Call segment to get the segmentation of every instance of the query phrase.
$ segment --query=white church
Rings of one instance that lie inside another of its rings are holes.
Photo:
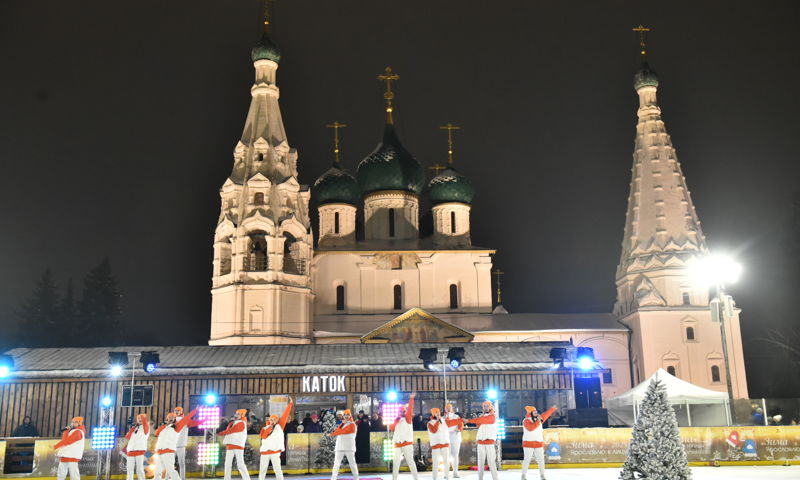
[[[471,245],[470,214],[474,188],[452,165],[452,145],[448,166],[426,183],[424,167],[402,146],[393,122],[394,95],[390,83],[398,78],[389,68],[378,78],[386,83],[386,124],[376,149],[359,163],[354,177],[341,167],[336,149],[336,163],[309,188],[298,181],[298,151],[289,144],[281,116],[276,74],[280,59],[280,52],[266,33],[251,53],[256,75],[242,136],[233,149],[233,170],[220,189],[221,210],[213,241],[212,315],[209,345],[254,345],[287,344],[570,341],[594,349],[596,360],[604,367],[603,398],[623,393],[661,368],[698,386],[726,391],[720,324],[711,321],[708,290],[689,283],[686,262],[709,251],[682,171],[656,101],[658,79],[645,63],[633,81],[639,101],[629,200],[620,262],[616,273],[617,301],[613,312],[605,314],[559,314],[509,313],[500,305],[494,306],[491,277],[494,250]],[[738,310],[726,324],[734,397],[748,398]],[[420,235],[420,199],[425,195],[432,205],[433,235]],[[319,225],[311,225],[311,204],[318,209]]]

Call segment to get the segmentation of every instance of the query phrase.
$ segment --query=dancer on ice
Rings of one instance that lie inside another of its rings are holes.
[[[444,475],[445,479],[449,478],[450,462],[450,448],[449,439],[450,437],[448,429],[449,422],[444,417],[442,419],[439,408],[432,408],[430,421],[427,423],[427,427],[432,459],[432,472],[433,480],[436,480],[438,476],[439,463],[444,462]],[[457,419],[454,423],[458,423]]]
[[[71,480],[81,480],[78,464],[83,455],[86,431],[83,425],[84,417],[77,416],[71,419],[70,427],[63,432],[61,441],[57,442],[53,447],[59,460],[57,471],[57,480],[65,480],[68,472]]]
[[[399,472],[401,458],[404,458],[412,474],[413,480],[418,480],[418,475],[414,459],[413,442],[413,412],[414,398],[416,394],[415,392],[410,395],[409,403],[403,407],[401,414],[389,428],[393,433],[392,441],[394,445],[394,449],[393,472],[392,479],[397,480]]]
[[[484,463],[488,463],[493,480],[498,480],[498,475],[496,461],[495,438],[496,440],[496,418],[493,403],[487,400],[483,402],[482,406],[483,414],[476,418],[466,420],[466,423],[471,423],[478,426],[477,437],[478,476],[479,480],[483,480],[484,467]]]
[[[336,438],[334,463],[332,473],[331,480],[336,480],[343,457],[346,457],[354,480],[359,480],[359,474],[355,457],[356,445],[355,441],[357,430],[357,426],[353,420],[350,409],[345,409],[343,413],[343,420],[330,435]]]
[[[270,415],[268,422],[260,431],[261,443],[260,452],[259,475],[259,480],[264,480],[271,461],[274,473],[277,480],[283,480],[283,476],[280,455],[285,449],[285,438],[284,431],[287,420],[293,407],[293,403],[291,398],[280,419],[277,415]]]
[[[526,480],[526,474],[533,455],[535,455],[541,480],[545,480],[544,463],[544,449],[542,425],[557,409],[555,405],[540,415],[535,406],[525,406],[526,416],[523,422],[523,436],[522,441],[524,456],[522,467],[522,480]]]
[[[167,413],[166,422],[156,429],[155,434],[157,438],[155,450],[158,455],[154,478],[156,480],[162,480],[162,472],[166,473],[166,480],[180,480],[180,477],[174,468],[176,451],[181,432],[186,431],[188,424],[196,413],[195,409],[179,421],[177,419],[177,415],[173,412]]]
[[[127,457],[126,466],[127,480],[133,480],[134,476],[134,469],[139,480],[146,480],[144,466],[145,455],[148,445],[148,438],[150,434],[150,426],[148,418],[146,414],[137,415],[136,423],[125,436],[128,441],[124,451]]]
[[[186,450],[186,446],[188,442],[188,436],[189,428],[198,426],[200,422],[193,419],[189,419],[184,428],[180,430],[177,442],[175,454],[178,463],[179,473],[181,480],[186,480],[186,465],[185,460]],[[176,422],[180,423],[184,418],[184,411],[182,407],[178,406],[174,408],[173,412],[176,416]]]
[[[220,435],[224,436],[223,444],[225,445],[226,449],[224,468],[224,480],[231,480],[231,474],[233,459],[235,457],[240,475],[243,480],[251,480],[244,459],[244,448],[247,441],[247,409],[240,409],[235,411],[235,420],[229,423],[227,427]]]
[[[460,449],[462,438],[462,433],[464,426],[463,419],[456,413],[452,404],[449,403],[445,405],[445,415],[444,417],[448,426],[450,451],[450,462],[452,466],[454,478],[460,478],[459,471],[459,461]]]

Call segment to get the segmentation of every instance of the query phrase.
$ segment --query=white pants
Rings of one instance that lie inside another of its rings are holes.
[[[498,475],[496,463],[496,448],[495,444],[477,444],[478,470],[478,476],[479,480],[483,480],[484,467],[484,463],[488,463],[493,480],[498,480]]]
[[[166,453],[162,454],[158,454],[157,463],[154,478],[153,480],[162,480],[161,472],[166,472],[166,480],[180,480],[180,478],[174,467],[175,461],[175,453]]]
[[[449,437],[450,439],[450,459],[454,475],[454,476],[458,476],[459,461],[460,449],[462,439],[461,432],[455,431],[457,432],[450,433]]]
[[[280,453],[276,453],[272,454],[260,454],[259,477],[258,475],[259,480],[264,480],[267,474],[270,462],[272,465],[274,473],[277,480],[284,480],[281,464]]]
[[[176,448],[175,456],[178,462],[179,471],[179,475],[182,480],[186,480],[186,461],[185,463],[186,448],[185,446],[181,447],[180,446]]]
[[[245,463],[242,449],[228,449],[226,451],[224,467],[224,480],[231,480],[231,474],[233,459],[236,458],[237,465],[240,475],[243,480],[251,480]]]
[[[354,451],[335,451],[335,455],[332,473],[331,480],[336,480],[337,478],[340,467],[343,457],[346,457],[354,480],[359,480],[359,474],[356,462],[355,460]]]
[[[134,469],[139,480],[145,480],[144,461],[145,455],[129,456],[131,455],[127,456],[126,470],[127,476],[127,480],[134,480]]]
[[[81,480],[81,479],[78,467],[78,462],[67,462],[59,461],[57,469],[57,480],[65,480],[68,472],[71,480]]]
[[[394,454],[392,479],[397,480],[400,467],[401,458],[404,458],[410,470],[414,480],[418,480],[418,475],[413,456],[413,445],[409,445],[402,447],[395,447]]]
[[[522,479],[526,478],[527,470],[533,456],[535,455],[536,461],[538,465],[539,473],[541,478],[544,478],[545,474],[544,461],[544,452],[542,447],[537,448],[523,448],[524,456],[522,464]]]
[[[449,478],[450,462],[450,447],[442,447],[444,448],[431,449],[432,463],[432,476],[433,480],[436,480],[438,476],[439,464],[441,462],[443,463],[444,479]]]

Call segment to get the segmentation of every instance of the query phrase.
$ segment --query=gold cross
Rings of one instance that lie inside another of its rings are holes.
[[[639,36],[640,53],[642,56],[646,55],[646,33],[651,31],[651,29],[643,26],[641,23],[638,27],[631,29],[635,32],[638,32]]]
[[[387,124],[393,124],[393,106],[392,102],[395,96],[393,91],[391,82],[399,80],[400,76],[392,71],[391,67],[387,66],[384,73],[377,76],[378,80],[386,82],[386,91],[383,96],[387,103],[386,109],[387,115]]]
[[[427,168],[434,170],[435,174],[433,175],[437,176],[441,171],[446,169],[447,167],[437,164],[434,165]]]
[[[338,122],[338,120],[330,124],[326,124],[326,128],[334,128],[334,146],[335,162],[338,167],[340,160],[340,144],[339,129],[347,127],[347,125]]]
[[[501,276],[506,273],[502,271],[498,268],[492,272],[496,277],[497,293],[497,305],[501,304],[502,299],[501,292]]]
[[[447,130],[448,140],[448,165],[452,165],[453,161],[453,141],[452,134],[453,130],[460,130],[461,127],[452,124],[448,122],[446,126],[440,126],[438,129]]]
[[[269,2],[272,0],[265,0],[264,3],[264,21],[263,30],[265,33],[269,31],[270,20],[269,7]]]

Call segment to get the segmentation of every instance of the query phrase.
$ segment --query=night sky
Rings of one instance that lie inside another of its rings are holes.
[[[660,76],[659,100],[711,250],[732,253],[745,265],[743,280],[731,289],[741,308],[751,396],[776,394],[769,351],[759,339],[767,328],[798,323],[790,304],[800,286],[791,282],[784,258],[791,196],[797,191],[799,118],[798,2],[622,1],[467,1],[281,0],[273,6],[272,38],[284,54],[278,72],[282,111],[290,144],[299,150],[300,182],[311,185],[332,163],[331,132],[323,126],[335,119],[350,125],[343,132],[343,164],[352,171],[380,140],[384,116],[379,73],[389,64],[398,74],[395,120],[403,143],[426,166],[446,161],[446,136],[437,126],[450,122],[463,126],[456,138],[456,167],[473,181],[477,191],[472,212],[473,243],[497,249],[496,264],[504,270],[504,303],[511,312],[610,312],[629,187],[637,102],[631,79],[639,64],[637,39],[631,28],[643,22],[654,29],[649,38],[650,65]],[[218,190],[232,169],[232,151],[241,134],[254,75],[249,51],[261,34],[261,3],[255,0],[142,1],[138,2],[6,0],[0,3],[0,96],[0,167],[3,234],[0,238],[0,325],[6,331],[17,324],[17,309],[45,268],[51,266],[61,286],[72,276],[79,291],[84,273],[108,255],[124,292],[124,315],[134,344],[204,344],[209,337],[212,234],[219,214]],[[13,337],[4,334],[0,342],[13,346]]]

